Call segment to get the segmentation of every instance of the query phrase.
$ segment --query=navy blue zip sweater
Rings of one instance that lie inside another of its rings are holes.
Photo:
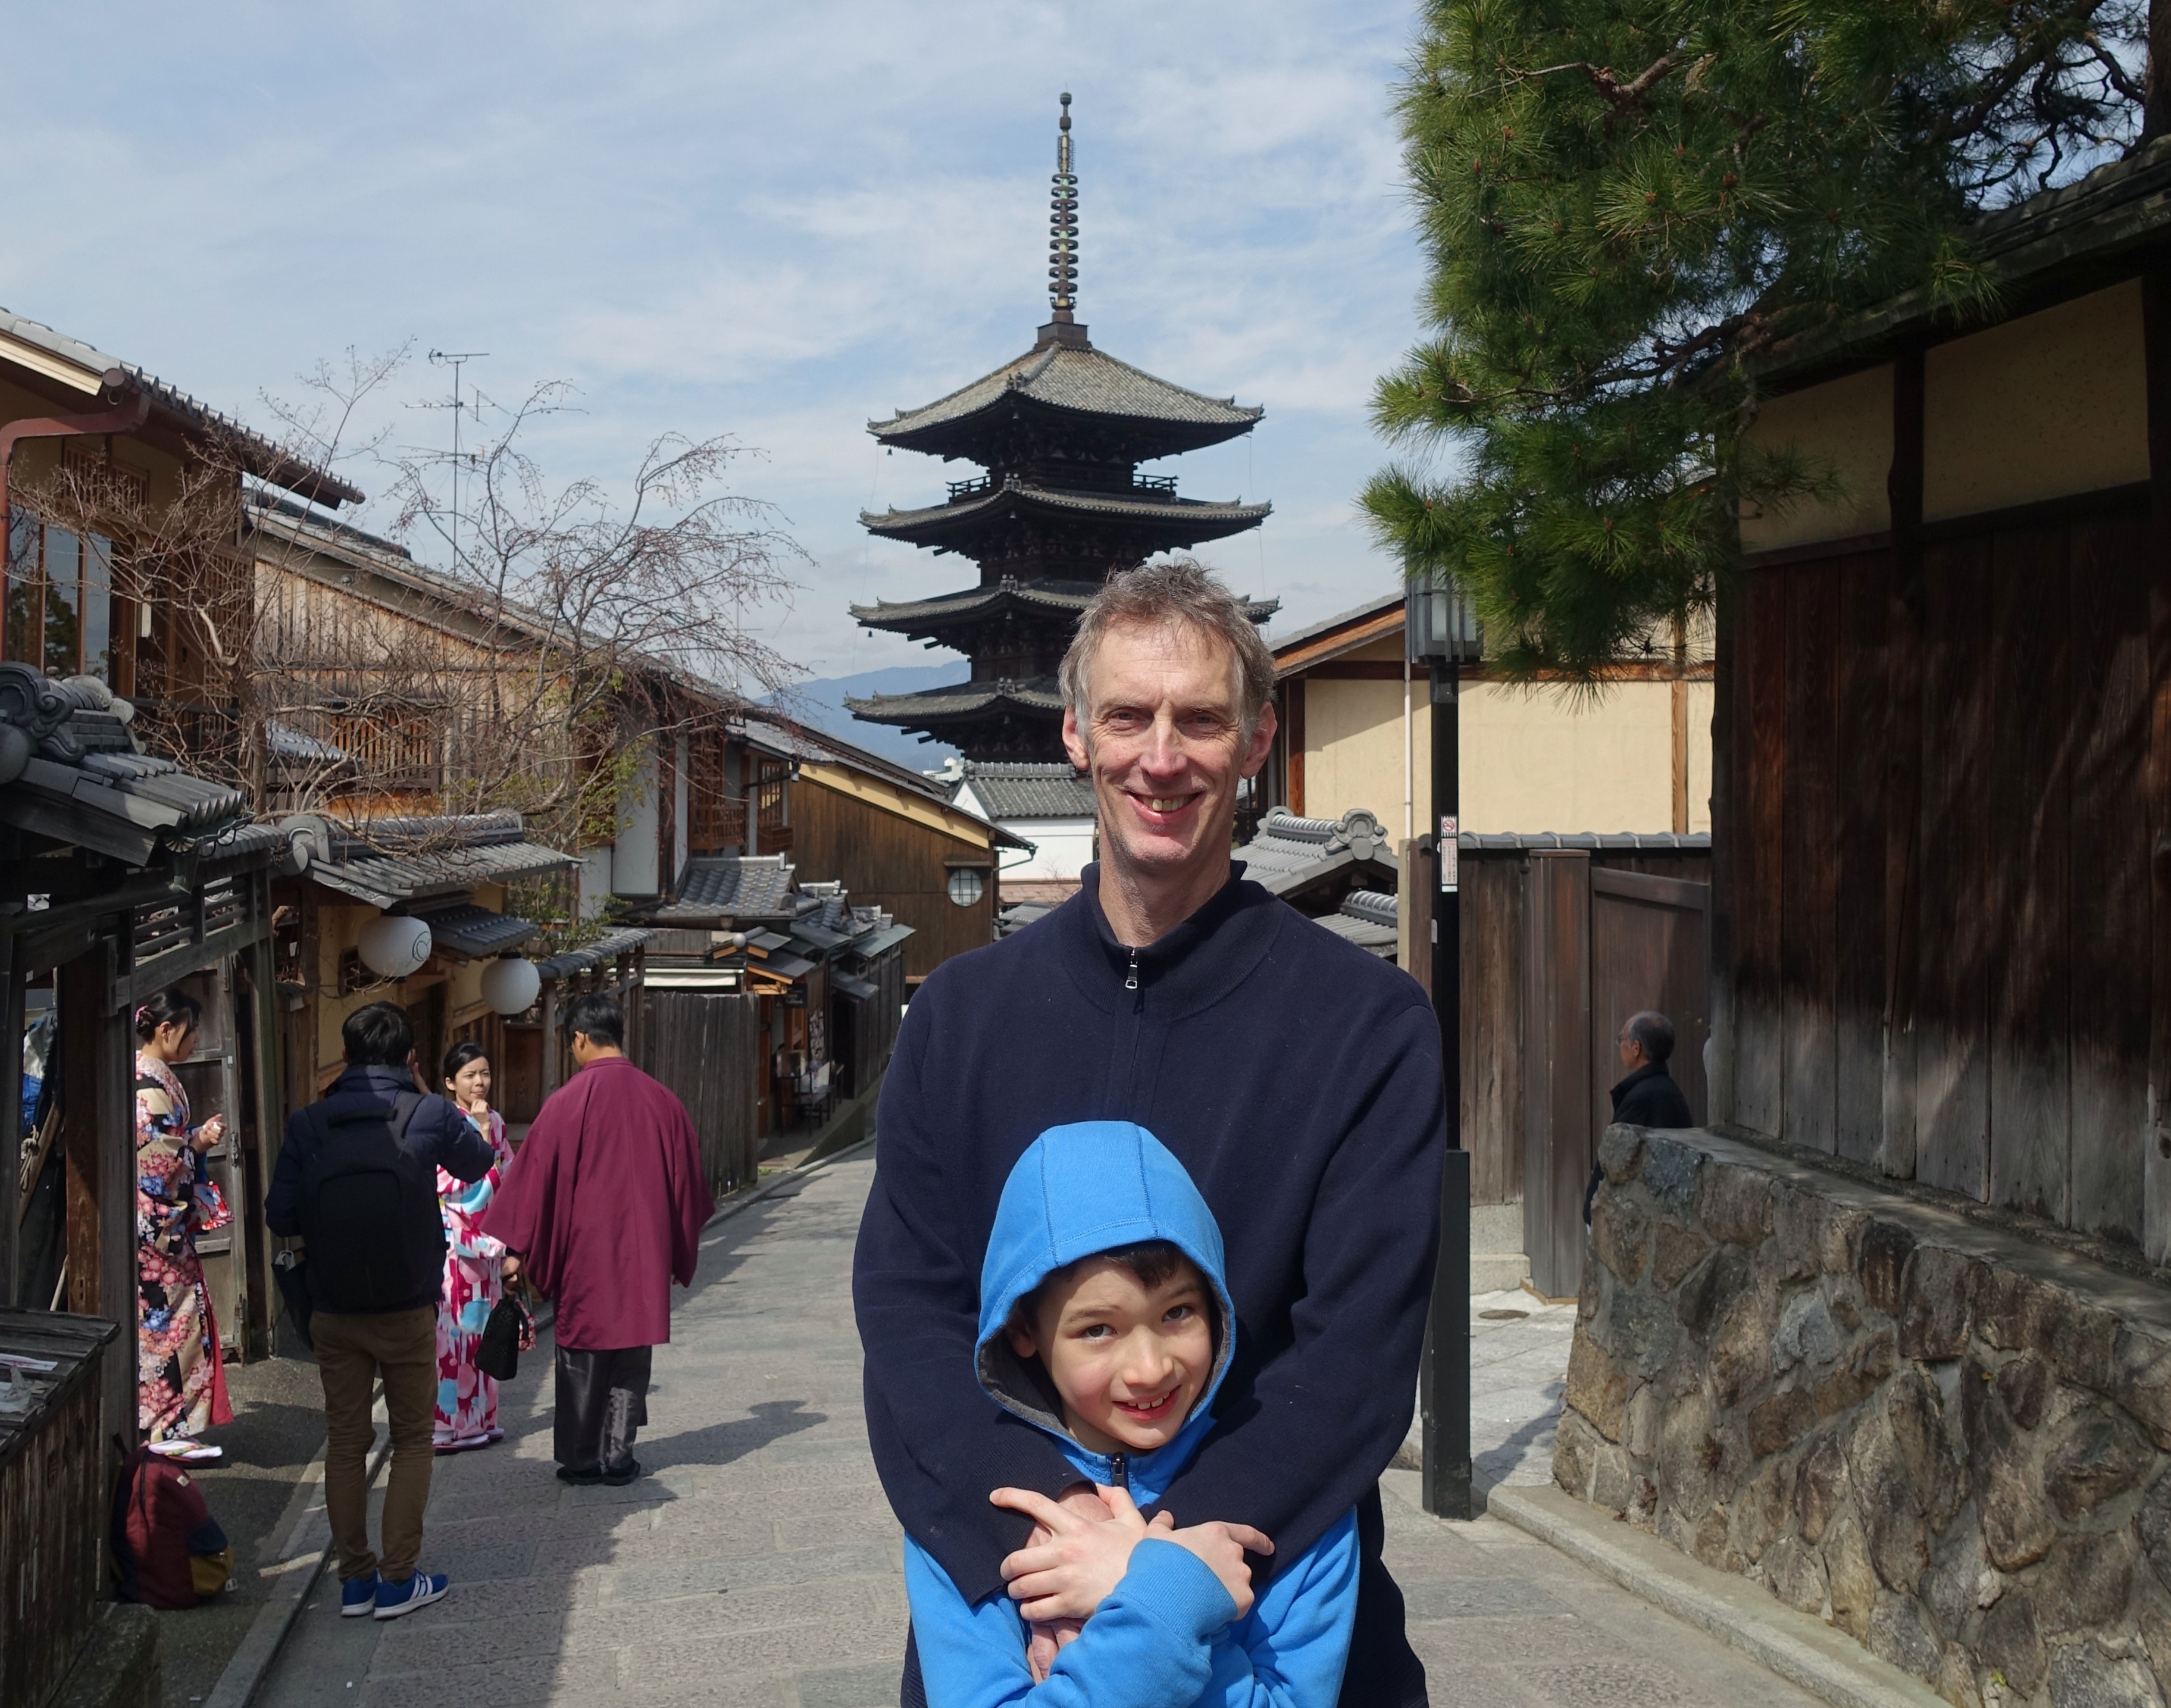
[[[886,1492],[904,1527],[972,1603],[1002,1591],[999,1562],[1025,1541],[1027,1521],[986,1502],[1000,1485],[1058,1492],[1077,1475],[1050,1438],[988,1402],[973,1375],[980,1268],[1003,1185],[1023,1151],[1048,1127],[1087,1120],[1131,1120],[1160,1136],[1197,1183],[1225,1237],[1239,1352],[1214,1407],[1218,1423],[1161,1502],[1182,1523],[1218,1519],[1255,1524],[1294,1560],[1355,1507],[1364,1563],[1343,1703],[1368,1708],[1412,1708],[1426,1701],[1423,1669],[1405,1640],[1402,1596],[1382,1565],[1378,1480],[1407,1431],[1437,1243],[1444,1109],[1437,1020],[1414,980],[1310,922],[1238,874],[1192,918],[1155,944],[1134,951],[1118,942],[1097,903],[1097,867],[1087,867],[1080,896],[1015,936],[944,963],[913,999],[879,1102],[876,1177],[860,1232],[854,1282],[871,1446]]]

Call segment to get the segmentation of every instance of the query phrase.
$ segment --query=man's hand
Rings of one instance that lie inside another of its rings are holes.
[[[1125,1489],[1079,1484],[1066,1491],[1059,1502],[1031,1491],[1002,1487],[990,1493],[990,1502],[1027,1514],[1038,1527],[1025,1547],[1008,1556],[1000,1566],[1010,1598],[1019,1602],[1021,1616],[1034,1624],[1089,1618],[1123,1577],[1132,1549],[1153,1529],[1166,1533],[1173,1524],[1157,1518],[1150,1528]]]
[[[1027,1661],[1034,1684],[1046,1683],[1061,1649],[1077,1638],[1084,1628],[1085,1621],[1078,1620],[1064,1620],[1051,1622],[1029,1624]]]
[[[1251,1526],[1215,1521],[1193,1527],[1169,1529],[1162,1538],[1192,1552],[1209,1567],[1236,1604],[1236,1618],[1241,1620],[1250,1612],[1254,1598],[1250,1571],[1244,1561],[1246,1552],[1270,1555],[1275,1548],[1271,1539]],[[1156,1523],[1169,1516],[1165,1513],[1156,1515]]]

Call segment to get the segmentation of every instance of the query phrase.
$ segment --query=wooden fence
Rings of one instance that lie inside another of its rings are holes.
[[[37,1383],[50,1389],[29,1402],[27,1416],[0,1416],[0,1703],[40,1704],[65,1674],[90,1630],[101,1592],[100,1550],[106,1527],[110,1457],[100,1430],[101,1365],[105,1361],[124,1357],[133,1368],[133,1342],[118,1346],[115,1325],[99,1320],[38,1311],[0,1310],[0,1350],[58,1366]]]
[[[718,1199],[755,1181],[760,1140],[756,1110],[759,1077],[767,1070],[767,1057],[759,1029],[759,998],[747,993],[642,988],[633,993],[643,1010],[635,1053],[635,1063],[678,1095],[690,1113],[700,1140],[705,1174],[712,1198]]]

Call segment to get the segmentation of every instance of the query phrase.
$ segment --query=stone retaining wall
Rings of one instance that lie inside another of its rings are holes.
[[[1782,1602],[1829,1620],[1962,1708],[2049,1701],[2058,1708],[2163,1708],[2171,1684],[2171,1296],[2160,1282],[1750,1144],[1702,1132],[1659,1132],[1614,1127],[1600,1147],[1603,1171],[1554,1461],[1556,1482],[1718,1567],[1763,1582]]]

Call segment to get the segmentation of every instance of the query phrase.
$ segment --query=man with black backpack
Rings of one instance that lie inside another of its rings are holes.
[[[290,1117],[266,1203],[266,1222],[274,1234],[303,1236],[314,1346],[324,1387],[327,1427],[324,1499],[340,1562],[342,1616],[392,1620],[444,1597],[448,1578],[416,1571],[432,1475],[437,1317],[446,1248],[437,1189],[437,1168],[469,1182],[483,1176],[494,1160],[489,1144],[453,1104],[421,1089],[409,1020],[397,1005],[380,1001],[355,1011],[341,1027],[347,1067],[324,1097]],[[390,1423],[393,1462],[382,1515],[382,1556],[368,1549],[367,1508],[373,1385],[381,1372]]]

